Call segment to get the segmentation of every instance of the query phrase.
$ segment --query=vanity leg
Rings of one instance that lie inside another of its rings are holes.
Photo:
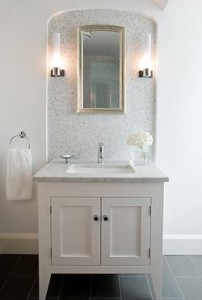
[[[160,270],[157,270],[151,274],[152,276],[152,281],[155,294],[156,300],[162,300],[162,270],[158,269]]]
[[[38,187],[38,199],[39,199],[38,203],[39,233],[39,300],[45,300],[48,288],[51,275],[51,243],[50,236],[51,238],[50,227],[50,197],[48,193],[48,188],[46,188],[39,184]]]
[[[163,199],[164,189],[163,185],[157,184],[156,187],[152,200],[151,226],[151,273],[154,290],[156,296],[156,300],[162,300],[162,282],[163,266],[162,262],[163,262],[162,248],[163,240]]]
[[[45,300],[46,298],[46,296],[50,280],[51,274],[49,273],[47,273],[42,270],[40,270],[39,273],[39,300]]]

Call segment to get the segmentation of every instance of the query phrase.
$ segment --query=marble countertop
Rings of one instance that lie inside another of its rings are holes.
[[[140,165],[134,167],[135,171],[134,173],[130,173],[100,174],[94,173],[90,174],[76,173],[67,173],[67,168],[71,165],[64,164],[63,159],[55,159],[48,163],[43,167],[35,174],[33,178],[35,182],[135,182],[166,182],[170,179],[166,175],[153,164]],[[125,164],[129,164],[129,162],[123,161],[119,162],[107,162],[107,164],[113,163]],[[76,164],[77,163],[84,163],[84,161],[72,160],[72,163]],[[90,163],[89,161],[86,163]]]

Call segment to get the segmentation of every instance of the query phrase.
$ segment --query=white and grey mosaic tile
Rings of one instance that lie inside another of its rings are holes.
[[[54,32],[60,32],[61,36],[61,54],[66,62],[65,70],[66,74],[64,78],[53,78],[48,76],[47,94],[48,100],[48,156],[49,160],[62,154],[68,153],[73,154],[77,157],[83,159],[96,159],[97,149],[97,143],[101,140],[105,145],[105,158],[118,160],[121,159],[129,159],[130,148],[126,144],[126,138],[132,131],[143,130],[150,132],[153,136],[155,141],[155,75],[153,79],[146,79],[138,78],[138,64],[142,53],[146,47],[145,38],[147,33],[152,33],[152,54],[155,58],[156,38],[156,25],[154,21],[139,13],[133,12],[109,9],[83,9],[81,10],[66,11],[55,15],[50,21],[48,27],[48,56],[51,57],[52,39]],[[100,114],[77,113],[77,57],[78,45],[77,32],[78,26],[97,24],[116,25],[125,27],[126,35],[126,114],[118,113]]]

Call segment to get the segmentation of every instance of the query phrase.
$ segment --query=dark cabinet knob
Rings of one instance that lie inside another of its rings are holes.
[[[94,215],[93,218],[94,221],[99,221],[99,217],[96,215]]]
[[[109,219],[110,218],[106,215],[104,215],[103,218],[104,221],[108,221]]]

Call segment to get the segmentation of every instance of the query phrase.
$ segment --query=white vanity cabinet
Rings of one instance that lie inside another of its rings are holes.
[[[163,195],[164,191],[164,182],[169,179],[155,167],[140,168],[133,174],[107,177],[101,176],[89,176],[67,175],[64,164],[54,164],[50,163],[35,175],[33,179],[37,182],[38,188],[39,243],[39,278],[40,300],[45,300],[51,274],[56,273],[131,273],[151,273],[152,280],[157,300],[161,300],[162,262]]]
[[[52,215],[51,220],[52,259],[52,265],[68,266],[91,265],[116,266],[121,265],[125,266],[138,265],[150,265],[150,248],[151,198],[113,198],[63,197],[52,197],[50,202]]]

